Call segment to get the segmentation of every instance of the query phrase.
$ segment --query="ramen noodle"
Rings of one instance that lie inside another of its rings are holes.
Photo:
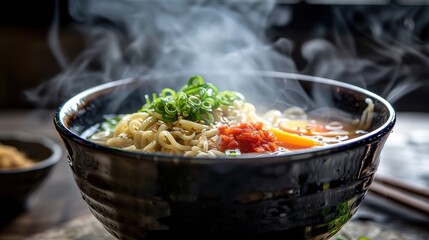
[[[24,167],[28,167],[34,164],[34,161],[26,157],[26,155],[14,147],[6,145],[0,144],[0,169],[8,169]]]
[[[154,94],[151,99],[146,95],[146,104],[137,112],[108,118],[100,126],[96,132],[89,137],[90,140],[107,146],[126,150],[152,153],[157,152],[181,155],[188,157],[211,157],[235,156],[248,153],[272,153],[292,151],[298,149],[318,147],[343,141],[352,138],[358,134],[362,134],[370,127],[373,116],[374,105],[371,99],[366,99],[367,106],[359,120],[337,121],[323,121],[312,119],[303,109],[296,107],[290,108],[283,111],[272,109],[261,115],[257,114],[255,105],[245,101],[243,94],[230,91],[219,92],[216,87],[197,76],[190,79],[187,84],[178,91],[165,89],[159,94]]]

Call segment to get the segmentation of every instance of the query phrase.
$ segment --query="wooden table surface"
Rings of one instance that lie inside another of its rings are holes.
[[[42,231],[61,225],[79,217],[90,214],[89,208],[85,204],[75,183],[68,165],[64,150],[62,160],[56,165],[47,179],[31,196],[26,210],[17,216],[5,225],[0,226],[0,239],[21,239]],[[404,179],[429,188],[429,114],[423,113],[399,113],[396,127],[383,152],[379,169],[380,173]],[[366,218],[388,227],[406,226],[409,232],[417,231],[420,237],[414,239],[425,239],[425,235],[429,238],[429,220],[417,215],[411,215],[406,217],[400,212],[391,211],[392,209],[380,207],[380,203],[369,194],[356,215],[358,219]],[[38,133],[60,142],[59,137],[53,125],[53,111],[40,110],[36,111],[0,111],[0,130],[14,130]],[[401,168],[403,158],[407,158],[408,164]],[[407,144],[414,148],[404,148]],[[420,154],[419,158],[415,158],[415,154]]]

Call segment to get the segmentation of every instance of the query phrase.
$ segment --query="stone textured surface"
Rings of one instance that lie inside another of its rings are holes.
[[[58,239],[69,240],[75,239],[84,240],[101,239],[110,240],[117,239],[109,233],[102,226],[92,215],[84,215],[86,216],[79,217],[61,226],[31,236],[24,240],[39,240],[37,239],[54,240]],[[370,240],[375,240],[379,239],[388,240],[405,240],[412,239],[394,232],[384,229],[374,224],[370,223],[355,221],[349,221],[337,235],[332,238],[332,240],[356,240],[365,237]]]

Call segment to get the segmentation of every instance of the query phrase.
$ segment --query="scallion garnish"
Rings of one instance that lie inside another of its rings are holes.
[[[225,151],[225,155],[228,157],[236,157],[241,155],[241,153],[240,149],[228,149]]]
[[[104,120],[101,124],[99,128],[102,131],[113,130],[120,121],[122,119],[123,115],[118,115],[114,116],[104,116]]]
[[[227,91],[219,92],[217,88],[211,83],[205,83],[203,78],[200,76],[194,76],[188,80],[188,83],[182,87],[179,91],[175,92],[174,90],[167,88],[163,89],[160,95],[152,94],[152,101],[148,95],[145,95],[146,104],[138,112],[147,112],[154,111],[158,113],[162,116],[162,120],[166,122],[173,122],[177,120],[179,116],[191,121],[204,121],[205,124],[210,124],[214,122],[213,110],[221,106],[230,106],[236,100],[244,101],[244,97],[239,93],[231,91]]]

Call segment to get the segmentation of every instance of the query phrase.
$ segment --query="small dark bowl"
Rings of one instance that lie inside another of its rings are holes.
[[[6,145],[12,146],[25,153],[27,157],[38,162],[28,167],[8,169],[0,169],[0,210],[2,221],[6,214],[13,214],[25,208],[26,201],[29,197],[40,185],[46,178],[54,165],[58,162],[62,154],[61,146],[48,138],[37,134],[23,133],[25,132],[0,131],[0,143]]]
[[[143,79],[127,79],[106,84],[84,91],[66,102],[59,110],[54,119],[54,123],[68,151],[70,166],[83,197],[94,215],[111,234],[122,239],[178,239],[182,237],[189,239],[218,239],[239,234],[239,239],[327,239],[335,234],[349,220],[359,207],[372,181],[378,165],[381,150],[395,123],[395,113],[390,104],[380,97],[364,89],[336,81],[294,74],[269,72],[236,73],[231,80],[231,74],[202,74],[207,82],[215,83],[219,88],[240,91],[261,109],[285,109],[293,104],[311,111],[329,106],[355,117],[359,117],[366,106],[365,99],[370,97],[375,103],[375,113],[369,133],[335,145],[270,156],[234,159],[228,158],[215,159],[189,158],[171,155],[129,152],[99,145],[85,139],[85,131],[103,120],[103,114],[133,113],[143,105],[144,93],[159,92],[164,87],[176,88],[184,84],[189,75],[157,76]],[[252,87],[259,94],[251,93],[244,85]]]

